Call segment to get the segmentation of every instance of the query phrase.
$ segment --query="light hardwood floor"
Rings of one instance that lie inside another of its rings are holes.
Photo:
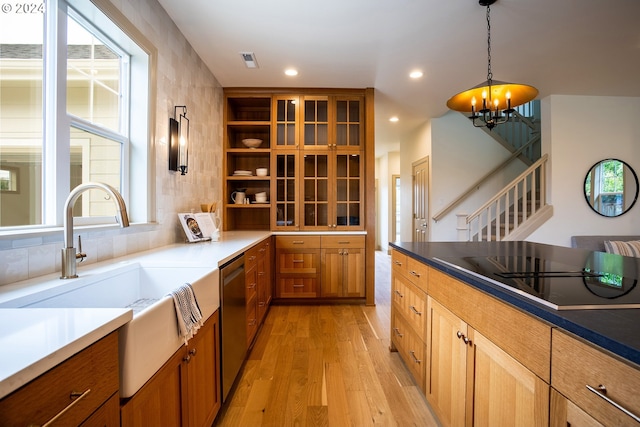
[[[414,383],[398,354],[389,351],[390,299],[390,260],[388,255],[376,251],[376,306],[350,305],[272,306],[234,390],[223,407],[216,421],[215,426],[275,426],[438,426],[420,390]]]

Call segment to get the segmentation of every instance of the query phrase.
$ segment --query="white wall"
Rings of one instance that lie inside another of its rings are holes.
[[[393,196],[393,186],[392,175],[400,175],[400,154],[397,152],[388,152],[376,159],[376,171],[378,207],[376,219],[377,223],[376,246],[385,253],[389,248],[389,241],[394,239],[391,235],[393,218],[393,208],[392,204]]]
[[[629,164],[636,172],[640,174],[640,98],[576,96],[553,95],[543,100],[542,105],[543,118],[542,127],[543,152],[550,154],[550,184],[548,196],[554,210],[554,216],[525,240],[570,247],[570,236],[575,235],[640,235],[640,207],[637,203],[629,212],[619,217],[609,218],[598,215],[588,206],[583,193],[585,175],[598,160],[609,158],[617,158]]]

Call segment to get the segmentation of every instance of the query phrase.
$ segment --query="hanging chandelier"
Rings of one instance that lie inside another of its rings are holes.
[[[456,111],[471,113],[470,119],[475,127],[486,127],[490,130],[499,124],[507,122],[515,111],[514,107],[524,104],[534,99],[538,93],[537,89],[528,85],[498,81],[493,79],[491,67],[491,39],[490,6],[498,0],[479,0],[480,6],[486,6],[487,34],[487,53],[488,61],[486,81],[463,92],[456,94],[447,101],[447,107]]]

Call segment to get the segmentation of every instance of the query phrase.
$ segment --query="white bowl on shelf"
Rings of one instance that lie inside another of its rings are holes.
[[[268,169],[266,168],[257,168],[256,171],[256,175],[259,176],[264,177],[268,175]]]
[[[243,139],[242,142],[246,147],[251,148],[255,148],[259,147],[262,143],[262,141],[261,139],[253,138],[245,138],[247,139]]]

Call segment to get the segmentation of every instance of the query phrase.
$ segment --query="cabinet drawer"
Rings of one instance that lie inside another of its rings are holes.
[[[316,298],[318,295],[318,291],[317,280],[314,278],[290,277],[280,277],[277,282],[277,296],[281,298]]]
[[[308,250],[296,251],[291,250],[278,251],[277,258],[277,273],[284,274],[290,274],[301,275],[299,274],[315,275],[318,273],[320,254],[320,249],[306,249]]]
[[[276,248],[289,248],[296,249],[315,248],[320,248],[320,236],[301,235],[297,236],[276,236]]]
[[[43,425],[72,404],[74,404],[57,420],[56,425],[79,425],[85,420],[111,396],[119,390],[118,367],[118,332],[113,332],[32,381],[0,401],[0,415],[2,425]]]
[[[426,337],[426,319],[427,295],[411,283],[405,280],[401,277],[394,278],[392,296],[395,308],[402,315],[409,325],[423,341]]]
[[[256,266],[257,259],[258,255],[258,245],[256,245],[246,251],[244,255],[245,271],[250,269]]]
[[[640,418],[640,367],[630,365],[621,361],[597,348],[554,328],[552,335],[552,364],[551,383],[553,387],[599,421],[606,425],[625,426],[638,426],[637,422],[596,393],[588,388],[598,391],[600,386],[604,386],[606,390],[604,395],[609,399]]]
[[[247,301],[257,295],[257,284],[258,276],[257,267],[252,268],[252,269],[245,271],[245,298]]]
[[[425,392],[426,362],[425,358],[426,352],[426,347],[423,340],[418,337],[408,325],[407,321],[400,315],[396,313],[392,318],[392,332],[391,330],[392,339],[402,358],[422,391]]]
[[[365,237],[358,235],[339,235],[337,236],[321,236],[321,246],[324,248],[365,248]]]
[[[407,261],[408,257],[404,254],[396,250],[393,250],[391,255],[392,259],[392,265],[393,269],[398,271],[405,272],[407,271]]]
[[[423,263],[409,257],[407,259],[407,270],[409,279],[424,292],[427,292],[428,274],[429,268]]]

